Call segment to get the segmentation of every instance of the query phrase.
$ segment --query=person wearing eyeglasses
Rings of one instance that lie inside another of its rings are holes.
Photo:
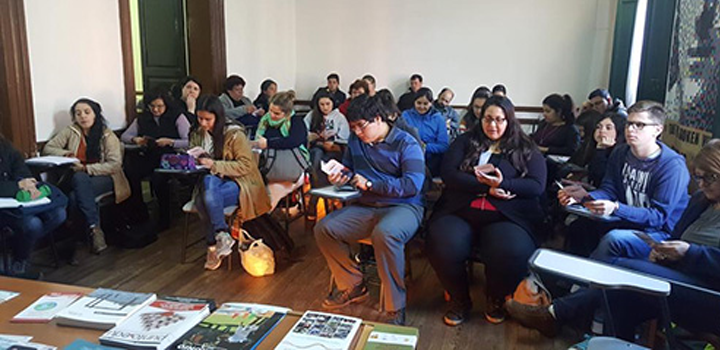
[[[452,143],[443,161],[441,175],[446,187],[436,205],[428,228],[427,247],[431,263],[442,285],[450,297],[450,304],[443,320],[448,326],[457,326],[467,319],[472,309],[466,264],[475,247],[479,249],[485,265],[487,300],[485,314],[487,321],[496,324],[505,320],[504,302],[527,273],[527,261],[540,242],[536,225],[544,220],[539,199],[544,190],[547,176],[545,159],[531,139],[523,131],[509,99],[501,96],[492,96],[484,104],[481,111],[482,119],[476,127],[461,135]]]
[[[611,113],[615,113],[627,118],[628,116],[628,112],[622,101],[619,99],[613,99],[609,91],[604,89],[596,89],[591,92],[588,97],[588,100],[583,103],[582,109],[585,110],[593,109],[602,114]]]
[[[720,323],[716,320],[720,311],[720,297],[687,286],[696,286],[720,292],[720,207],[720,139],[712,139],[704,146],[693,160],[694,178],[700,190],[694,194],[671,234],[666,240],[645,243],[641,242],[643,249],[649,253],[641,257],[632,256],[630,251],[623,252],[611,263],[664,279],[670,282],[672,292],[668,298],[669,311],[673,322],[693,332],[720,335]],[[509,301],[506,306],[513,319],[528,327],[537,329],[547,336],[554,336],[562,323],[578,324],[579,319],[588,321],[596,309],[601,308],[602,292],[598,289],[582,289],[576,292],[554,300],[551,307],[528,306]],[[661,316],[658,299],[634,292],[624,291],[608,291],[608,297],[617,336],[633,342],[635,328],[644,321]],[[631,106],[630,117],[632,121],[633,114]]]
[[[381,307],[385,312],[383,321],[394,324],[404,324],[406,301],[404,245],[415,235],[424,213],[422,188],[425,177],[425,164],[422,148],[412,135],[388,123],[388,110],[377,96],[360,95],[352,100],[347,115],[351,131],[347,148],[342,163],[346,169],[328,176],[329,181],[338,187],[350,183],[362,193],[357,203],[332,212],[320,221],[314,228],[315,239],[330,268],[332,279],[336,286],[323,302],[323,309],[335,310],[366,299],[369,295],[358,265],[350,256],[350,245],[362,239],[370,239],[373,245],[378,272],[382,285]]]
[[[581,203],[594,214],[620,218],[618,222],[607,223],[581,218],[573,222],[568,229],[565,248],[572,253],[589,257],[603,261],[611,261],[616,256],[629,254],[633,257],[647,257],[651,250],[631,230],[641,230],[658,240],[666,239],[675,226],[688,201],[687,188],[690,178],[684,158],[657,139],[662,132],[666,114],[662,104],[652,101],[639,101],[630,107],[628,119],[624,127],[626,144],[616,146],[607,163],[606,172],[598,189],[589,193],[580,186],[568,186],[558,192],[558,198],[561,205],[565,206],[575,203]]]

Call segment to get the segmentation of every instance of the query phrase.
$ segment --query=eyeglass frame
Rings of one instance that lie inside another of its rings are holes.
[[[501,125],[507,123],[507,118],[491,118],[483,117],[482,119],[481,117],[481,122],[487,125],[492,125],[490,124],[495,123],[497,125]]]
[[[641,131],[645,129],[645,127],[650,126],[657,126],[661,124],[657,123],[648,123],[640,122],[626,121],[625,128],[629,130],[632,126],[636,130]]]
[[[699,184],[701,179],[705,185],[709,186],[716,182],[720,179],[720,175],[715,173],[707,173],[701,176],[696,174],[694,174],[691,176],[693,180],[694,181],[698,184]]]

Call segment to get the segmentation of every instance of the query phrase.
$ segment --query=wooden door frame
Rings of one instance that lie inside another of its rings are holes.
[[[34,156],[37,150],[35,130],[33,100],[28,45],[26,19],[23,0],[0,0],[0,131],[25,157]]]
[[[226,77],[227,68],[226,59],[224,0],[186,0],[188,10],[185,21],[188,40],[187,47],[189,59],[187,63],[191,74],[204,83],[204,92],[218,94]],[[128,123],[134,119],[136,113],[134,68],[131,29],[131,24],[129,0],[119,0],[119,6],[122,55],[124,82],[126,119]],[[193,45],[210,57],[209,61],[192,60]],[[194,28],[201,29],[202,37],[193,36],[189,31]]]

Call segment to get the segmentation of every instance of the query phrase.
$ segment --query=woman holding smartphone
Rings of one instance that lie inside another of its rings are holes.
[[[244,127],[237,125],[227,125],[223,105],[217,97],[206,95],[198,99],[197,106],[198,127],[191,132],[189,153],[197,155],[198,163],[210,169],[210,173],[204,177],[194,196],[194,200],[203,221],[207,227],[206,243],[208,247],[205,268],[209,270],[216,270],[221,264],[222,258],[230,254],[235,241],[231,238],[223,211],[225,207],[237,205],[242,220],[249,221],[270,211],[270,201],[261,175],[253,158],[252,151]]]
[[[441,175],[445,185],[445,189],[435,208],[429,227],[427,247],[430,251],[430,261],[443,286],[450,296],[450,306],[444,317],[444,322],[451,326],[459,325],[468,317],[472,306],[467,278],[466,262],[471,256],[474,246],[478,247],[483,258],[487,282],[487,299],[485,318],[492,323],[501,323],[505,317],[503,306],[505,297],[511,294],[527,272],[527,261],[539,243],[536,234],[535,223],[542,222],[543,212],[538,199],[545,189],[546,175],[545,160],[530,138],[523,132],[514,112],[514,107],[508,98],[492,96],[482,106],[480,123],[466,133],[459,136],[451,145],[444,158]]]

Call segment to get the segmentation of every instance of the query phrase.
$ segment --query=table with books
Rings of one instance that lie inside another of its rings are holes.
[[[4,277],[0,277],[0,347],[14,339],[4,336],[32,336],[20,343],[23,347],[33,349],[86,349],[101,342],[106,347],[163,348],[188,350],[214,347],[232,349],[311,349],[315,348],[360,349],[375,349],[382,345],[384,349],[415,349],[419,330],[409,327],[400,327],[364,321],[358,318],[312,311],[301,313],[277,306],[239,303],[224,303],[211,313],[215,306],[213,300],[160,296],[150,293],[132,293],[106,289],[96,289]]]

